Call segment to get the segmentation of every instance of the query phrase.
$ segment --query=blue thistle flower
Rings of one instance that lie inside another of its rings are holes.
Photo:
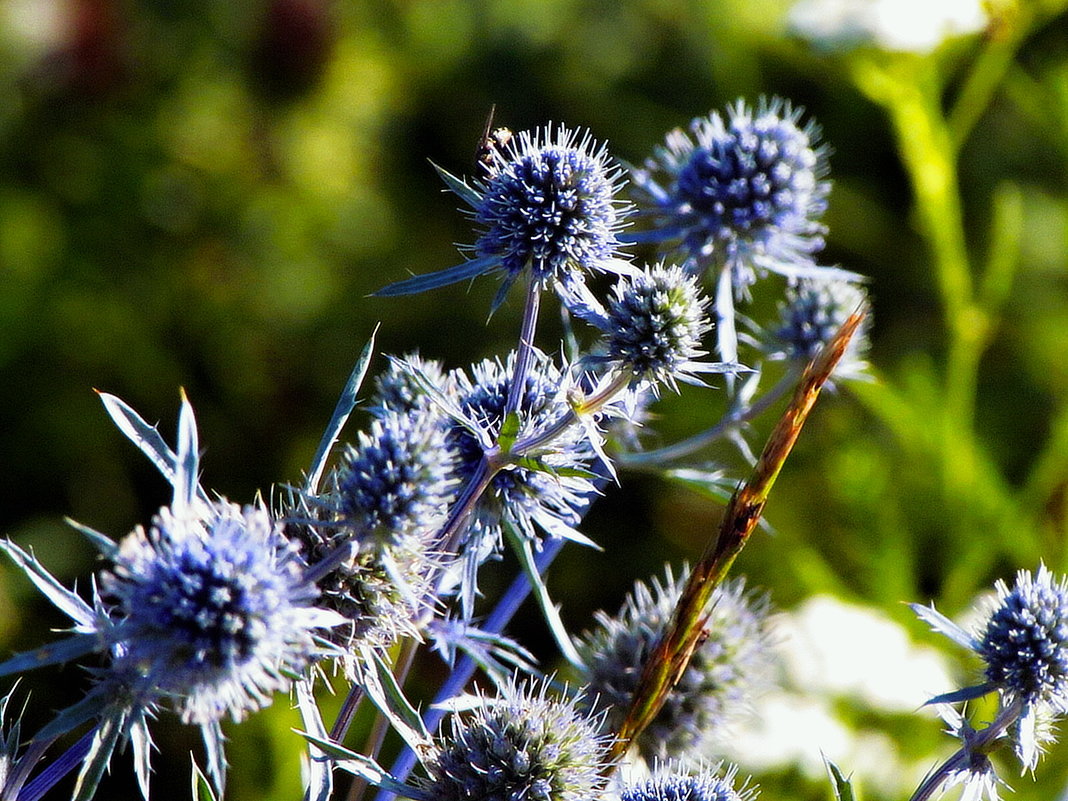
[[[540,132],[523,132],[511,140],[505,151],[497,150],[487,171],[486,190],[474,218],[486,228],[474,246],[478,256],[499,258],[507,280],[513,280],[529,266],[535,279],[543,284],[570,271],[606,270],[619,244],[616,238],[623,217],[614,196],[618,189],[621,170],[610,164],[606,148],[595,144],[590,135],[559,126],[554,137],[549,127]]]
[[[608,750],[608,739],[599,733],[597,722],[584,714],[573,701],[555,699],[547,695],[547,682],[506,685],[495,698],[482,698],[473,711],[453,716],[449,735],[440,738],[426,763],[429,778],[424,787],[428,801],[587,801],[599,797],[604,790],[603,773]]]
[[[499,547],[502,525],[510,525],[529,541],[538,542],[537,528],[554,537],[563,537],[589,544],[588,540],[575,529],[596,489],[591,476],[584,475],[595,454],[581,426],[571,426],[553,439],[550,453],[530,455],[537,458],[499,471],[480,500],[466,535],[465,552],[479,561]],[[498,360],[486,360],[471,367],[470,375],[459,369],[450,374],[450,392],[465,423],[453,419],[449,431],[449,441],[457,456],[457,476],[464,485],[477,470],[486,449],[496,440],[504,420],[504,410],[514,370],[515,354],[511,353],[503,366]],[[519,439],[550,425],[568,412],[565,378],[545,355],[535,350],[518,405]]]
[[[843,280],[804,279],[786,287],[785,300],[779,304],[779,322],[769,332],[769,341],[764,345],[771,358],[795,361],[804,364],[813,359],[834,336],[852,313],[858,309],[868,307],[867,293],[861,285]],[[865,358],[869,345],[867,334],[870,324],[870,313],[851,340],[835,371],[837,377],[858,377],[868,367]]]
[[[447,447],[445,430],[438,416],[425,409],[404,414],[388,412],[371,421],[370,430],[357,434],[357,444],[344,449],[331,496],[342,522],[360,535],[383,546],[396,546],[417,532],[437,529],[443,523],[454,488],[452,451]]]
[[[750,698],[768,684],[772,664],[767,625],[768,602],[765,596],[748,594],[741,579],[722,584],[714,593],[705,627],[707,635],[655,720],[636,740],[642,757],[651,760],[703,752],[721,740],[731,722],[745,712]],[[582,636],[578,648],[583,661],[587,703],[605,711],[609,730],[618,730],[647,658],[669,624],[685,583],[685,575],[676,579],[668,567],[663,582],[654,578],[650,586],[638,581],[617,616],[611,617],[600,611],[596,616],[598,627]]]
[[[428,404],[403,414],[387,409],[371,421],[369,431],[358,433],[356,443],[345,447],[338,467],[331,472],[325,495],[300,497],[298,503],[306,512],[290,511],[290,536],[302,542],[313,561],[319,561],[343,545],[355,546],[352,552],[319,580],[323,605],[340,613],[348,623],[333,630],[330,638],[346,652],[340,663],[351,678],[358,667],[354,655],[360,646],[387,648],[403,635],[417,635],[418,621],[427,607],[433,569],[439,563],[433,552],[436,534],[446,518],[455,487],[453,451],[448,447],[443,419]]]
[[[724,366],[698,362],[707,353],[701,347],[703,336],[713,327],[707,315],[708,302],[699,292],[695,277],[689,276],[678,266],[665,266],[661,263],[633,276],[620,278],[613,287],[604,318],[606,356],[609,361],[632,373],[637,381],[663,381],[674,387],[676,379],[698,383],[693,374],[701,372],[723,371]]]
[[[799,126],[802,111],[777,98],[759,104],[755,114],[740,100],[728,110],[727,122],[716,112],[690,123],[690,136],[678,129],[672,133],[643,168],[631,171],[640,208],[665,223],[658,234],[649,235],[664,240],[681,237],[684,248],[700,269],[713,265],[730,267],[735,291],[740,297],[755,278],[757,268],[780,272],[792,265],[810,266],[811,255],[822,248],[824,228],[818,221],[825,209],[830,186],[824,178],[827,172],[826,148],[817,144],[819,130],[813,122]]]
[[[996,686],[1011,699],[1019,698],[1027,705],[1048,704],[1060,714],[1068,712],[1068,578],[1063,576],[1056,581],[1043,564],[1035,575],[1021,570],[1011,591],[1003,581],[996,582],[997,603],[978,639],[976,651],[986,664],[985,675],[990,683]]]
[[[737,770],[735,766],[731,766],[720,776],[718,767],[706,767],[693,774],[680,773],[671,763],[659,765],[650,777],[644,780],[625,784],[620,791],[620,801],[749,801],[757,796],[755,787],[743,787],[739,790],[733,786]]]
[[[377,416],[383,416],[388,412],[405,413],[417,411],[431,411],[433,408],[429,401],[430,397],[422,381],[438,388],[444,384],[444,368],[440,361],[421,358],[418,353],[410,353],[398,359],[391,356],[387,369],[374,378],[374,391],[367,409]]]
[[[174,490],[171,506],[162,508],[147,531],[140,526],[117,544],[100,532],[77,526],[113,565],[93,587],[91,604],[63,586],[31,555],[9,541],[0,541],[2,549],[75,624],[70,637],[11,658],[0,666],[0,676],[69,661],[94,652],[105,655],[105,665],[91,670],[95,682],[83,700],[63,711],[37,735],[43,740],[57,737],[96,717],[97,723],[77,781],[75,795],[90,799],[119,743],[133,743],[135,768],[144,797],[148,798],[151,744],[148,722],[164,704],[201,729],[208,756],[208,772],[220,794],[225,771],[221,718],[241,719],[249,712],[266,706],[275,692],[290,687],[293,678],[330,650],[321,633],[344,621],[337,613],[315,606],[319,593],[295,547],[262,504],[240,507],[223,499],[212,502],[198,482],[198,439],[191,405],[182,397],[177,454],[167,447],[156,430],[117,397],[101,393],[109,414],[170,480]]]
[[[1033,769],[1039,758],[1042,744],[1050,739],[1053,719],[1068,712],[1068,577],[1055,578],[1043,564],[1034,572],[1020,570],[1011,590],[1001,579],[995,583],[996,598],[986,619],[976,635],[970,634],[931,607],[912,604],[913,610],[934,629],[977,654],[985,662],[984,683],[941,695],[927,703],[949,703],[969,700],[996,690],[1001,696],[1002,712],[999,718],[1005,728],[1010,728],[1016,754],[1027,769]]]
[[[184,722],[199,725],[209,752],[209,771],[217,789],[222,787],[225,768],[220,720],[227,716],[236,721],[269,704],[275,692],[289,688],[293,678],[330,650],[321,638],[322,632],[344,621],[334,612],[315,606],[319,590],[305,578],[306,566],[263,506],[240,507],[222,500],[162,508],[147,531],[139,527],[116,545],[100,534],[83,529],[115,564],[100,578],[101,593],[94,591],[91,605],[63,587],[30,555],[5,540],[1,548],[44,589],[49,598],[76,621],[73,636],[17,656],[0,665],[0,675],[68,661],[93,652],[105,654],[105,665],[90,670],[95,682],[81,702],[61,712],[38,736],[45,739],[58,736],[96,716],[95,738],[78,779],[79,797],[89,798],[119,742],[134,743],[135,766],[143,794],[147,799],[151,740],[148,724],[164,704],[176,710]]]
[[[176,514],[164,507],[148,531],[138,528],[120,543],[114,567],[102,577],[104,595],[115,599],[119,621],[109,635],[115,644],[114,670],[141,675],[162,697],[169,698],[186,722],[205,724],[228,715],[236,720],[267,704],[274,692],[288,688],[292,677],[307,667],[320,652],[314,632],[318,626],[337,624],[336,617],[314,606],[319,590],[303,579],[304,567],[295,550],[265,508],[219,502],[194,514]]]
[[[629,207],[615,198],[621,186],[621,170],[610,161],[605,145],[597,145],[588,133],[559,126],[555,132],[549,127],[512,136],[504,147],[492,149],[484,178],[467,183],[441,170],[445,182],[473,209],[473,217],[484,228],[474,246],[476,258],[456,267],[394,283],[375,293],[381,296],[412,294],[495,271],[502,272],[504,281],[493,307],[497,307],[513,282],[528,268],[533,280],[543,287],[554,281],[581,280],[581,276],[592,271],[620,272],[630,270],[615,257],[620,244],[618,236]]]
[[[748,287],[762,274],[769,271],[791,278],[836,276],[855,279],[859,276],[840,269],[817,266],[812,255],[822,249],[825,228],[818,220],[826,208],[829,189],[826,147],[818,144],[818,128],[814,123],[800,124],[802,112],[781,99],[762,100],[754,113],[740,100],[728,109],[727,122],[717,113],[691,121],[689,135],[678,128],[642,167],[630,170],[639,212],[654,219],[655,229],[628,237],[631,241],[680,242],[691,271],[718,273],[715,303],[719,352],[724,361],[735,362],[737,354],[734,302],[748,298]]]

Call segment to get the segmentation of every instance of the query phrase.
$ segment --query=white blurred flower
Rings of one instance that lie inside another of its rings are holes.
[[[781,616],[781,628],[775,632],[780,637],[787,682],[791,685],[827,695],[851,698],[862,704],[885,712],[912,714],[932,693],[955,687],[955,681],[942,656],[932,648],[912,644],[906,631],[891,619],[874,609],[848,604],[829,596],[815,596],[787,615]]]
[[[935,715],[934,711],[921,706],[931,693],[955,686],[948,664],[937,650],[912,644],[904,628],[874,609],[845,603],[829,596],[815,596],[798,608],[775,616],[772,637],[777,643],[783,671],[783,689],[755,698],[753,721],[733,728],[724,757],[756,773],[794,767],[815,781],[825,776],[825,757],[843,766],[860,779],[891,792],[906,793],[916,786],[930,766],[930,759],[909,759],[899,753],[891,739],[875,729],[856,729],[836,711],[843,700],[884,715]]]
[[[932,51],[948,38],[982,30],[989,20],[982,0],[800,0],[789,11],[788,24],[794,33],[823,49],[840,50],[863,45],[869,45],[888,51],[926,53]]]

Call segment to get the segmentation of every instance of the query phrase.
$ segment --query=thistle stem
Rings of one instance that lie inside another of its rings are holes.
[[[1022,710],[1022,704],[1018,701],[1002,711],[990,725],[974,734],[967,743],[936,769],[927,776],[911,797],[909,801],[926,801],[943,788],[942,786],[949,777],[969,765],[973,754],[990,752],[996,740],[1004,731],[1018,719]]]
[[[488,487],[499,467],[492,465],[490,460],[485,454],[460,496],[450,510],[449,518],[438,536],[441,550],[447,557],[455,556],[464,525],[484,491]]]
[[[25,785],[17,795],[17,801],[38,801],[61,780],[84,760],[89,753],[97,728],[95,727],[82,737],[57,759],[49,765],[31,781]]]
[[[330,738],[336,742],[343,742],[357,710],[364,696],[363,688],[358,685],[352,685],[346,696],[330,731]]]
[[[520,458],[548,445],[571,426],[577,423],[582,415],[596,413],[629,386],[633,376],[625,371],[620,371],[607,385],[594,395],[579,401],[570,410],[544,429],[519,440],[514,444],[508,456],[512,458]]]
[[[504,411],[505,418],[519,409],[534,347],[533,343],[540,303],[540,289],[537,280],[528,276],[526,301],[523,315],[514,371]]]
[[[20,795],[32,769],[43,756],[49,747],[54,743],[56,738],[48,738],[43,740],[34,739],[29,744],[25,753],[17,761],[11,773],[6,779],[6,783],[0,790],[0,801],[15,801]]]
[[[616,458],[623,467],[640,468],[662,464],[691,454],[719,439],[743,424],[759,416],[778,400],[795,384],[801,371],[796,365],[792,365],[773,387],[751,405],[736,409],[715,425],[681,441],[655,450],[621,454]]]
[[[376,760],[390,728],[390,722],[384,714],[377,714],[372,729],[364,746],[362,753]],[[403,683],[412,665],[419,643],[415,638],[408,638],[404,643],[393,669],[399,683]],[[362,777],[356,777],[350,787],[347,796],[348,801],[359,801],[367,790],[368,784],[367,780]]]

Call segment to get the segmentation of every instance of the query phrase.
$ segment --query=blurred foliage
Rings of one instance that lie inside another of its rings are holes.
[[[933,55],[819,54],[785,35],[786,0],[511,0],[141,0],[6,0],[0,7],[0,447],[0,531],[29,546],[68,584],[92,569],[90,550],[61,521],[65,514],[116,536],[147,520],[166,498],[166,486],[107,420],[90,388],[113,392],[168,429],[184,386],[199,412],[206,485],[237,501],[300,477],[359,349],[379,320],[384,353],[414,349],[457,366],[513,346],[519,311],[514,299],[486,324],[492,281],[399,300],[369,300],[368,293],[397,277],[451,265],[473,233],[427,161],[469,174],[485,115],[495,103],[499,122],[518,130],[556,120],[590,128],[619,158],[638,163],[667,130],[740,97],[779,94],[808,109],[834,150],[827,259],[872,277],[875,383],[851,386],[821,401],[767,508],[777,534],[754,541],[737,566],[787,609],[816,591],[879,606],[922,640],[934,640],[898,601],[934,601],[957,615],[993,580],[1043,560],[1059,572],[1068,569],[1068,268],[1068,19],[1054,2],[1004,3],[987,32],[950,43]],[[663,559],[695,558],[717,520],[718,506],[655,477],[630,476],[595,507],[585,528],[607,551],[567,550],[549,579],[570,624],[581,629],[597,607],[615,609],[635,578],[659,573]],[[230,799],[296,798],[295,716],[282,703],[233,731]],[[5,650],[34,646],[58,618],[6,564],[0,589],[0,639]],[[903,754],[929,765],[950,746],[931,719],[869,719],[858,707],[847,713],[860,725],[885,728]],[[189,730],[159,727],[156,797],[187,798]],[[689,392],[664,400],[664,439],[691,432],[718,415],[718,393]],[[70,669],[27,681],[34,694],[25,731],[77,696],[84,676]],[[1018,798],[1052,799],[1068,780],[1068,750],[1062,747],[1039,767],[1037,786],[1016,780]],[[760,778],[766,798],[827,798],[828,788],[791,774]],[[754,300],[753,316],[769,315],[780,287],[770,280]],[[516,624],[520,638],[545,640],[535,611]],[[124,764],[109,779],[113,797],[133,796]],[[739,476],[747,467],[736,451],[713,453]],[[490,568],[489,589],[510,579],[507,562]],[[415,689],[433,684],[436,668],[430,663]],[[760,444],[771,419],[758,422],[752,441]],[[860,786],[862,798],[881,798],[878,787]]]

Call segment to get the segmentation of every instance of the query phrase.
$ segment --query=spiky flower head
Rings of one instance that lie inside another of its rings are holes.
[[[375,416],[384,416],[388,411],[402,414],[418,410],[432,413],[433,408],[429,402],[429,396],[422,381],[434,386],[441,386],[444,382],[444,368],[440,361],[421,358],[418,353],[409,353],[400,358],[390,357],[389,366],[374,379],[374,390],[368,408]]]
[[[115,626],[114,671],[140,676],[163,697],[170,699],[185,721],[204,724],[228,715],[236,720],[268,703],[273,692],[288,688],[293,677],[309,665],[318,651],[314,629],[337,622],[333,615],[314,606],[319,591],[303,578],[302,562],[277,523],[261,505],[241,507],[221,500],[206,507],[202,503],[177,515],[164,507],[147,530],[138,527],[120,543],[114,566],[102,579],[103,594],[115,600],[121,621]]]
[[[571,700],[559,700],[548,695],[548,682],[505,685],[496,698],[485,698],[470,712],[457,714],[452,718],[450,734],[441,738],[427,762],[429,777],[425,789],[429,801],[589,801],[600,796],[604,789],[603,774],[608,747],[607,738],[598,732],[598,723],[590,718]]]
[[[977,652],[986,664],[985,677],[1011,699],[1019,699],[1028,705],[1037,704],[1047,705],[1060,714],[1068,712],[1068,577],[1058,579],[1042,564],[1036,573],[1020,571],[1011,590],[1003,581],[996,582],[997,602],[978,639]]]
[[[269,703],[276,691],[288,688],[295,676],[334,650],[323,636],[344,620],[336,612],[320,607],[312,573],[278,520],[260,503],[241,507],[210,495],[199,483],[199,440],[192,406],[183,393],[175,451],[166,446],[156,429],[116,396],[99,393],[106,409],[125,434],[145,452],[167,477],[173,488],[172,504],[160,510],[147,530],[140,526],[117,543],[100,533],[74,523],[112,565],[92,585],[91,603],[61,585],[32,555],[6,540],[0,546],[56,606],[76,622],[69,637],[0,663],[0,677],[98,652],[104,660],[90,670],[95,682],[82,700],[60,712],[39,736],[48,742],[96,717],[89,748],[70,759],[83,761],[74,792],[78,798],[91,799],[116,747],[132,743],[135,769],[143,797],[148,798],[152,739],[147,725],[164,705],[175,709],[185,722],[197,723],[205,744],[206,768],[217,795],[221,795],[225,773],[223,716],[237,720]]]
[[[828,191],[826,149],[818,144],[818,128],[814,123],[801,124],[802,111],[777,98],[761,102],[754,113],[741,99],[729,108],[726,122],[717,112],[691,122],[689,135],[680,130],[673,131],[643,168],[632,171],[639,207],[661,219],[665,239],[679,237],[699,268],[711,265],[731,267],[735,291],[741,293],[755,278],[755,269],[788,270],[791,265],[809,265],[812,255],[823,247],[824,226],[818,221],[826,207]]]
[[[514,135],[504,147],[495,149],[488,165],[483,196],[475,211],[475,220],[486,228],[475,244],[477,256],[498,258],[508,281],[514,280],[528,266],[535,280],[543,283],[571,272],[607,271],[619,245],[617,236],[626,211],[614,197],[620,186],[621,170],[612,163],[604,145],[598,145],[588,133],[560,126],[554,131],[550,127]]]
[[[582,427],[572,425],[553,440],[550,453],[536,454],[541,469],[532,462],[508,467],[495,475],[474,514],[468,537],[468,549],[483,558],[499,544],[502,521],[516,528],[527,539],[538,542],[540,530],[552,536],[585,540],[575,529],[595,489],[592,479],[575,471],[587,470],[594,454]],[[515,367],[515,352],[511,353],[504,364],[496,360],[486,360],[471,367],[470,374],[459,369],[450,374],[450,391],[468,425],[453,421],[448,440],[457,453],[457,471],[461,484],[466,484],[481,462],[485,448],[497,439],[502,427],[508,393]],[[547,356],[535,350],[518,403],[518,439],[542,430],[567,413],[565,377]]]
[[[345,448],[335,478],[333,496],[341,521],[360,537],[384,547],[400,545],[417,532],[438,527],[444,521],[454,488],[452,451],[446,446],[446,433],[438,416],[424,409],[405,413],[387,412],[371,421],[369,431],[358,433],[356,443]]]
[[[319,580],[323,605],[340,613],[347,623],[333,630],[331,638],[351,656],[360,647],[387,648],[402,636],[416,634],[417,622],[427,607],[432,574],[438,562],[433,545],[455,491],[455,461],[441,417],[428,406],[403,413],[386,409],[373,419],[368,430],[358,434],[356,444],[345,447],[339,466],[330,474],[324,495],[298,498],[299,508],[290,512],[290,535],[302,542],[313,563],[325,559],[344,546],[351,552]],[[354,676],[355,662],[344,656],[340,663],[348,675]]]
[[[1037,571],[1019,571],[1013,588],[1000,580],[995,583],[996,596],[977,634],[971,634],[931,607],[912,604],[913,610],[936,630],[979,655],[985,663],[985,683],[938,695],[927,703],[952,703],[970,700],[996,690],[1001,695],[1002,709],[997,722],[1000,728],[1008,731],[1016,754],[1026,769],[1035,769],[1044,745],[1053,740],[1053,725],[1056,718],[1068,712],[1068,576],[1056,577],[1041,563]]]
[[[661,263],[629,277],[621,277],[614,286],[607,307],[605,330],[608,358],[634,374],[636,379],[650,379],[674,383],[676,378],[685,378],[703,369],[698,360],[707,353],[701,347],[702,337],[712,328],[707,313],[708,302],[698,290],[695,277],[689,275],[678,266]]]
[[[679,757],[687,753],[697,753],[722,741],[727,727],[747,709],[750,698],[768,684],[771,662],[767,622],[768,604],[766,597],[745,592],[744,580],[732,580],[718,587],[713,596],[706,626],[707,638],[699,645],[678,684],[671,690],[660,713],[636,741],[641,755],[648,760]],[[584,634],[578,648],[584,663],[588,702],[605,711],[609,730],[618,730],[647,658],[669,624],[685,583],[685,574],[677,580],[667,568],[664,582],[654,579],[650,586],[638,581],[615,618],[601,612],[597,613],[598,628]]]
[[[863,287],[853,282],[835,279],[802,279],[786,288],[784,301],[779,304],[779,323],[770,332],[770,340],[766,346],[772,357],[806,363],[817,355],[852,314],[859,309],[868,307],[867,294]],[[856,376],[866,368],[865,356],[869,346],[867,334],[870,324],[870,313],[851,339],[835,371],[836,375],[844,377]]]
[[[449,268],[395,282],[374,293],[380,296],[406,295],[444,286],[492,272],[503,273],[503,282],[492,306],[496,310],[517,278],[527,271],[537,290],[551,283],[564,284],[583,281],[588,272],[629,273],[631,266],[618,258],[619,234],[631,206],[615,197],[622,185],[622,171],[610,158],[604,145],[595,143],[589,133],[560,126],[521,132],[487,149],[481,163],[485,176],[468,182],[439,168],[439,172],[451,189],[469,205],[482,231],[473,247],[475,258]]]
[[[743,786],[740,790],[733,787],[737,769],[733,765],[721,774],[717,767],[705,767],[692,774],[685,773],[678,767],[669,762],[658,766],[649,777],[643,780],[625,784],[620,791],[620,801],[751,801],[756,795],[755,788]]]

